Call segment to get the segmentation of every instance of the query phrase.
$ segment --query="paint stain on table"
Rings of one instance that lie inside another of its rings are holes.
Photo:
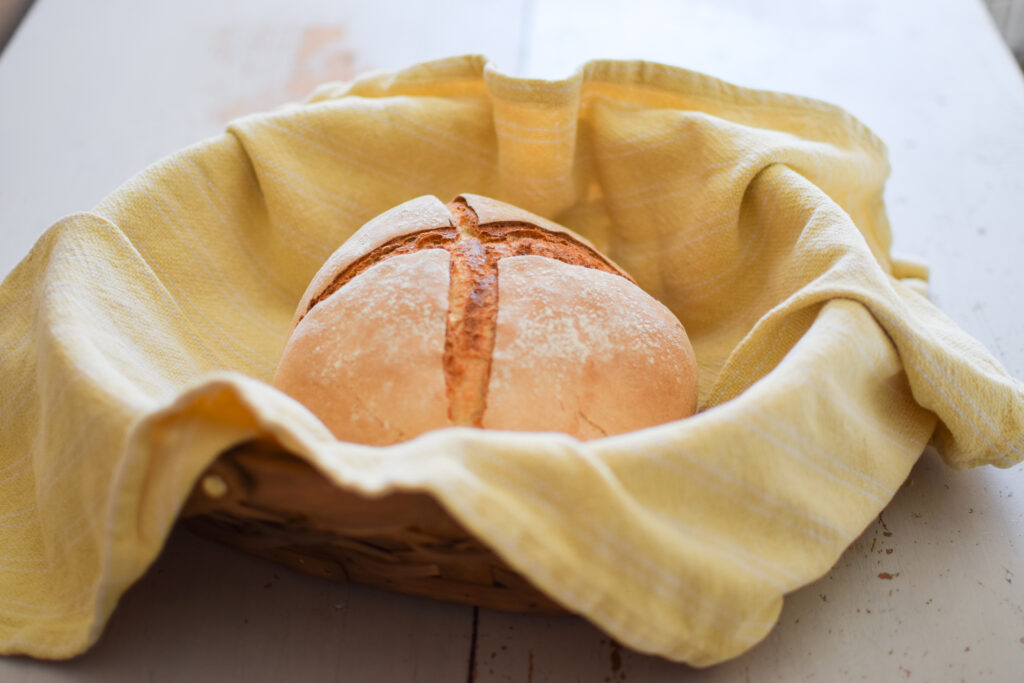
[[[887,526],[883,518],[882,513],[879,513],[878,518],[879,523],[883,529],[883,536],[887,537],[891,537],[893,535]]]
[[[319,85],[326,82],[351,80],[356,74],[355,55],[347,40],[347,27],[340,25],[313,25],[291,32],[298,35],[298,44],[292,55],[289,68],[283,78],[278,77],[278,82],[270,82],[268,74],[253,74],[253,81],[261,84],[261,88],[249,94],[231,99],[222,105],[216,113],[218,120],[224,123],[243,115],[268,110],[286,103],[304,99]],[[258,29],[249,36],[241,36],[242,51],[270,49],[270,45],[283,38],[290,38],[289,34],[279,35],[272,41]],[[218,51],[215,55],[221,59],[244,59],[245,55],[234,55]],[[228,42],[229,37],[238,42],[239,36],[221,35],[221,42]],[[268,32],[289,30],[273,27],[265,27]]]

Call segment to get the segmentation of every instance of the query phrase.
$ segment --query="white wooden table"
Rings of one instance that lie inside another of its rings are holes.
[[[1024,373],[1024,82],[978,0],[938,0],[927,4],[879,0],[690,2],[650,1],[461,0],[412,6],[390,0],[369,3],[176,0],[172,2],[38,0],[0,60],[0,274],[7,274],[49,224],[65,213],[89,208],[119,183],[161,156],[222,129],[228,118],[302,97],[317,82],[457,53],[484,53],[508,73],[559,78],[590,57],[646,58],[704,71],[743,85],[795,92],[839,103],[866,122],[889,144],[894,171],[887,195],[898,253],[919,255],[933,267],[932,296],[945,311],[988,346],[1017,378]],[[0,658],[1,681],[608,681],[792,681],[803,680],[1018,681],[1024,670],[1024,469],[954,472],[928,452],[893,502],[825,578],[790,596],[773,635],[746,656],[703,672],[625,650],[580,619],[513,616],[314,580],[178,532],[155,567],[124,598],[100,643],[86,655],[63,664]]]

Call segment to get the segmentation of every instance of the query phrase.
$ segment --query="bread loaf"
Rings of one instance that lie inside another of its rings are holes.
[[[559,431],[585,440],[625,432],[691,416],[696,408],[696,362],[688,337],[677,318],[588,242],[562,226],[493,199],[465,193],[446,205],[432,195],[411,200],[373,219],[344,243],[316,274],[300,303],[273,384],[308,407],[340,440],[375,445],[398,443],[433,429],[455,425],[508,430]]]

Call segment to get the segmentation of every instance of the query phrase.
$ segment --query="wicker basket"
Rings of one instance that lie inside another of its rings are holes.
[[[273,442],[252,441],[225,452],[200,478],[181,511],[185,525],[197,534],[277,562],[304,573],[338,581],[352,581],[405,593],[511,611],[543,613],[564,612],[563,608],[544,595],[465,530],[429,494],[400,492],[373,499],[339,488],[306,463]]]

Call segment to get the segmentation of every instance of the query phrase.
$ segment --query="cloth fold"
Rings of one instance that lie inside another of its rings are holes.
[[[371,494],[407,487],[430,492],[462,523],[544,591],[634,649],[704,666],[737,656],[764,638],[776,622],[784,595],[822,576],[890,499],[930,440],[951,466],[1012,465],[1024,457],[1024,387],[921,294],[927,269],[890,259],[891,236],[882,199],[888,164],[882,142],[843,110],[807,98],[743,89],[683,69],[643,62],[591,62],[563,82],[514,79],[471,55],[320,87],[307,102],[236,120],[225,133],[172,155],[130,180],[91,212],[68,216],[50,229],[0,288],[0,653],[60,658],[80,653],[98,638],[118,599],[154,560],[197,476],[226,448],[252,437],[274,437],[341,485]],[[367,219],[423,193],[447,199],[463,191],[493,196],[550,217],[589,238],[681,318],[694,344],[700,369],[700,413],[687,420],[584,444],[563,435],[444,429],[386,449],[337,442],[304,407],[268,386],[297,301],[322,261]]]

